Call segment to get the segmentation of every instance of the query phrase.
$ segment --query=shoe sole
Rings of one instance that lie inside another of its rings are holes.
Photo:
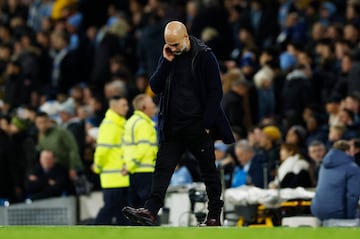
[[[139,224],[145,226],[156,226],[156,224],[154,223],[149,219],[144,218],[137,215],[130,211],[129,210],[128,208],[124,208],[122,211],[122,212],[126,218],[130,220],[131,222]]]

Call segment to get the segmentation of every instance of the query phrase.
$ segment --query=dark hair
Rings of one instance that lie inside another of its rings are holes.
[[[290,143],[282,143],[281,145],[281,149],[284,149],[288,151],[288,152],[292,152],[293,154],[291,155],[295,155],[299,153],[299,149],[297,145]]]
[[[46,117],[47,119],[48,115],[46,112],[41,111],[36,113],[36,118],[41,117]]]
[[[309,147],[321,146],[325,147],[325,144],[322,142],[318,140],[314,140],[310,142],[312,143],[309,144]]]

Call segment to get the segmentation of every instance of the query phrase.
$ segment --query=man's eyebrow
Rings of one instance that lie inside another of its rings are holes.
[[[174,46],[175,47],[179,45],[179,43],[175,43],[173,44],[169,44],[167,45]]]

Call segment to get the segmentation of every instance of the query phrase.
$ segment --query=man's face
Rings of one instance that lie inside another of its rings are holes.
[[[180,37],[172,38],[174,37],[170,37],[166,39],[166,43],[167,43],[170,49],[174,55],[180,55],[185,52],[187,48],[186,39],[185,37]]]
[[[53,153],[49,151],[43,151],[40,155],[40,163],[43,169],[45,170],[49,170],[53,168],[55,164],[55,161]]]
[[[323,158],[325,154],[326,151],[324,146],[318,145],[314,146],[309,146],[309,150],[308,148],[310,158],[314,160],[315,161],[320,162]]]
[[[117,100],[115,108],[116,113],[124,117],[125,117],[129,109],[128,102],[125,98],[123,98],[118,100]]]
[[[156,114],[157,110],[157,108],[153,100],[150,96],[147,96],[144,100],[144,113],[146,114],[151,118]]]
[[[37,129],[38,129],[40,133],[45,133],[49,126],[49,121],[47,117],[37,117],[35,120],[35,124]]]
[[[244,165],[250,161],[253,155],[253,153],[249,151],[245,151],[244,149],[237,147],[235,149],[235,154],[238,161],[241,165]]]

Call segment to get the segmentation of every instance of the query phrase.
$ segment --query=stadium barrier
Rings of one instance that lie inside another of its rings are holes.
[[[73,195],[68,197],[63,197],[39,200],[31,202],[24,203],[14,204],[8,206],[0,207],[0,225],[76,225],[76,211],[77,213],[76,199]]]

